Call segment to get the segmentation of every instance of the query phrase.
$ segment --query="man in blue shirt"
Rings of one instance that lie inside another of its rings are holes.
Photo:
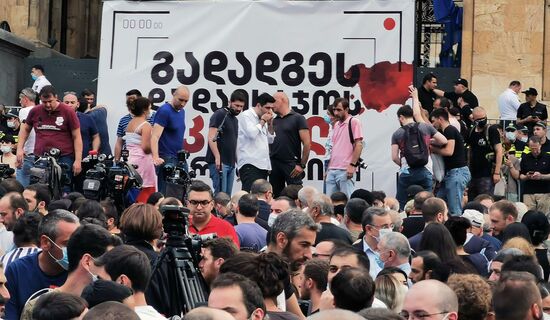
[[[67,277],[68,259],[66,248],[72,233],[79,227],[79,219],[73,214],[65,210],[59,209],[51,211],[48,215],[43,217],[39,225],[39,237],[41,252],[26,256],[15,261],[8,265],[6,269],[5,274],[7,281],[6,285],[10,294],[10,299],[6,305],[5,314],[5,319],[20,319],[21,312],[28,298],[36,292],[42,289],[56,287],[63,285]]]
[[[157,167],[158,185],[158,191],[164,194],[166,190],[164,167],[166,165],[177,165],[177,152],[184,148],[185,116],[185,112],[183,109],[189,100],[190,92],[186,86],[179,86],[173,94],[172,100],[162,105],[155,114],[154,123],[151,140],[151,147],[154,163]]]

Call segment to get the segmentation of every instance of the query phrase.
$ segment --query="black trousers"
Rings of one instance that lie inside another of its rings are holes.
[[[275,159],[271,159],[272,170],[269,177],[269,180],[273,188],[273,194],[274,198],[277,198],[286,185],[302,185],[303,183],[302,179],[305,175],[303,172],[299,177],[291,178],[290,176],[291,172],[295,169],[296,161],[284,161]]]
[[[267,179],[268,175],[268,171],[266,170],[260,169],[250,164],[246,164],[239,169],[239,176],[241,180],[242,186],[242,190],[249,192],[252,184],[258,179]]]

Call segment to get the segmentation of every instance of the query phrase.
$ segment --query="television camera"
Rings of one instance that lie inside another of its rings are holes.
[[[60,199],[63,194],[63,187],[71,184],[70,173],[72,169],[67,164],[59,162],[60,154],[60,150],[56,148],[51,148],[49,151],[44,153],[44,155],[37,158],[33,166],[30,170],[30,183],[32,184],[36,183],[47,184],[53,199]]]
[[[188,167],[187,160],[189,157],[189,152],[185,150],[181,150],[177,152],[177,165],[169,164],[164,165],[164,172],[166,184],[166,197],[174,197],[178,199],[183,202],[185,199],[187,190],[192,180],[197,175],[192,171],[188,171]]]

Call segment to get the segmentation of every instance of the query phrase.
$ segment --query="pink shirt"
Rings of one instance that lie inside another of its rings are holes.
[[[352,125],[352,129],[353,137],[355,141],[364,139],[363,137],[360,120],[356,119],[349,115],[348,118],[343,122],[336,121],[333,129],[332,142],[332,151],[328,169],[346,169],[351,162],[353,153],[353,145],[351,144],[348,126],[351,118],[353,118]]]

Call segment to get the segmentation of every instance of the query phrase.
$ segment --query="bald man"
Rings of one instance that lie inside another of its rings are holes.
[[[454,320],[458,320],[458,299],[454,291],[444,283],[436,280],[425,280],[416,283],[408,291],[402,308],[401,316],[407,319],[413,318],[420,319]]]
[[[503,157],[503,150],[499,131],[497,125],[489,125],[487,122],[487,115],[485,110],[481,107],[477,107],[473,109],[473,121],[474,127],[470,130],[466,142],[470,147],[469,151],[470,153],[469,157],[470,161],[469,166],[472,178],[468,190],[468,195],[469,199],[473,199],[480,194],[493,194],[495,184],[499,182],[501,178],[501,169]]]
[[[274,130],[276,135],[274,141],[270,146],[270,156],[272,169],[269,180],[273,187],[274,196],[278,197],[282,189],[288,184],[302,185],[302,180],[305,176],[304,170],[307,164],[310,151],[311,143],[308,126],[305,117],[291,109],[289,104],[289,100],[286,94],[282,92],[278,92],[273,95],[275,99],[273,106],[273,111],[277,116],[273,121]]]
[[[164,167],[167,165],[177,165],[177,152],[184,149],[185,117],[185,110],[183,110],[190,98],[190,92],[188,88],[182,85],[177,88],[174,92],[171,101],[164,104],[158,109],[155,116],[151,139],[151,149],[155,166],[157,166],[158,186],[158,191],[165,194],[166,188]]]
[[[225,310],[216,309],[207,307],[199,307],[192,310],[185,315],[185,320],[235,320],[235,318]]]

